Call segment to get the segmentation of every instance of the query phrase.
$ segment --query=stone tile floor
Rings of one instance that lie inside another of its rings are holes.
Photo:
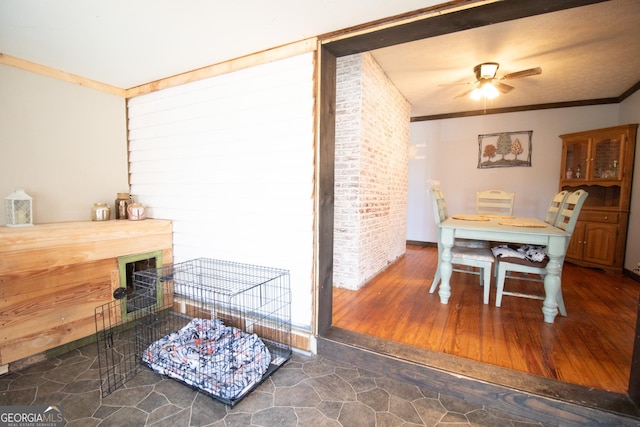
[[[101,394],[96,344],[91,344],[53,359],[45,360],[0,377],[0,406],[58,405],[62,407],[68,426],[168,426],[172,427],[191,426],[227,427],[232,426],[314,426],[428,426],[455,427],[462,426],[523,427],[543,424],[509,415],[505,413],[372,373],[362,369],[320,357],[294,353],[293,357],[245,398],[232,408],[173,380],[160,376],[145,367],[122,388],[103,398]]]

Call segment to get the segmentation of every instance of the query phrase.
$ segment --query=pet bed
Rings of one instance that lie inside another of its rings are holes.
[[[180,330],[169,334],[151,344],[143,353],[142,361],[156,372],[185,383],[212,395],[225,399],[234,399],[240,397],[249,389],[261,381],[271,362],[270,352],[260,338],[255,334],[249,334],[238,328],[226,326],[218,318],[214,320],[195,318]]]

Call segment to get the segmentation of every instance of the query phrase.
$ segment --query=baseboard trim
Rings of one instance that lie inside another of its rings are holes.
[[[437,247],[437,243],[433,242],[416,241],[412,240],[407,240],[406,243],[408,245],[420,246],[425,247]]]
[[[634,271],[626,269],[623,269],[623,275],[628,277],[638,282],[640,282],[640,274],[639,274]]]

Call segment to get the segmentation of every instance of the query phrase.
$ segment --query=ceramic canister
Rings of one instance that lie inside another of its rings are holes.
[[[131,220],[144,220],[146,217],[146,211],[144,205],[143,205],[139,203],[132,203],[127,206],[128,215],[128,219]]]
[[[92,221],[106,221],[110,220],[110,216],[111,212],[110,207],[105,203],[94,203],[92,209]]]

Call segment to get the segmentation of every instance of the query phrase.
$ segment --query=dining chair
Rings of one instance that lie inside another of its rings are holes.
[[[478,270],[464,269],[453,267],[453,271],[478,275],[480,286],[484,286],[484,304],[488,304],[490,295],[490,287],[493,263],[495,258],[491,250],[488,246],[474,246],[473,241],[459,242],[462,239],[456,239],[451,251],[452,255],[451,264],[478,268]],[[436,272],[429,292],[433,293],[436,289],[441,279],[440,267],[440,263],[442,256],[443,247],[441,243],[441,231],[439,224],[448,218],[448,216],[443,191],[433,187],[431,194],[433,203],[434,215],[437,232],[438,259]]]
[[[446,203],[442,190],[434,187],[431,191],[433,203],[434,203],[434,215],[436,216],[440,215],[444,219],[448,218]],[[468,239],[455,239],[454,246],[458,247],[481,248],[486,248],[490,249],[491,245],[489,241]],[[437,215],[435,209],[437,209]]]
[[[545,254],[541,261],[534,261],[527,257],[523,259],[515,257],[508,257],[496,255],[497,270],[496,287],[496,306],[500,308],[503,295],[505,295],[541,300],[546,299],[541,295],[507,291],[504,289],[506,279],[526,280],[543,283],[549,258]],[[555,195],[550,204],[545,221],[556,213],[553,225],[565,231],[571,236],[575,228],[577,220],[588,193],[581,189],[574,192],[566,194],[559,193]],[[562,316],[567,316],[562,293],[562,285],[560,285],[557,296],[558,308]],[[534,274],[540,277],[521,276],[508,274],[512,272]],[[560,261],[561,269],[559,276],[562,281],[562,269],[564,262],[564,255]],[[537,250],[533,247],[523,245],[522,249]],[[561,204],[556,208],[558,198],[562,198]],[[571,237],[566,242],[565,251],[569,244]],[[498,253],[498,248],[493,248],[494,254]],[[545,250],[544,246],[537,249]]]
[[[515,193],[501,190],[487,190],[483,191],[477,192],[476,207],[476,214],[512,216]]]
[[[562,204],[568,195],[570,191],[564,190],[554,195],[549,204],[547,210],[545,217],[545,222],[551,225],[554,225],[557,218],[558,213]],[[494,274],[497,278],[498,274],[499,258],[497,258],[494,268]],[[508,246],[514,246],[513,244]],[[496,255],[495,251],[493,255]]]
[[[556,220],[560,209],[567,196],[571,193],[566,190],[564,190],[557,193],[552,199],[549,204],[545,217],[545,222],[551,225],[555,225]]]

